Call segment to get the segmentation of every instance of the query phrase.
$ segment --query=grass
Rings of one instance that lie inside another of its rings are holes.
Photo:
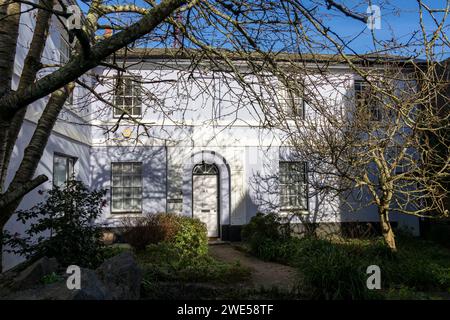
[[[209,299],[217,296],[222,290],[218,289],[223,286],[239,286],[246,282],[250,277],[250,270],[238,263],[225,263],[217,260],[207,254],[193,257],[182,257],[177,249],[168,243],[160,242],[162,243],[150,245],[143,251],[136,253],[137,260],[144,273],[142,288],[142,294],[144,299]]]
[[[398,252],[394,254],[387,250],[381,238],[367,239],[348,239],[330,240],[289,238],[281,241],[264,241],[257,248],[253,248],[254,254],[263,259],[274,261],[294,266],[300,270],[303,286],[307,292],[309,298],[318,299],[439,299],[450,297],[450,250],[436,243],[400,234],[397,238],[398,246]],[[378,265],[381,270],[381,278],[382,290],[368,290],[366,286],[367,275],[366,270],[369,265]]]

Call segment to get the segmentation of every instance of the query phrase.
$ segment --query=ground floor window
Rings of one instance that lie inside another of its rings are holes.
[[[280,201],[281,209],[286,210],[308,210],[307,184],[307,163],[298,161],[294,162],[288,162],[284,161],[279,163],[279,172],[280,194]]]
[[[67,181],[73,177],[74,173],[74,166],[76,158],[68,156],[55,154],[53,162],[53,185],[59,187],[64,186]]]
[[[114,162],[112,165],[112,179],[111,184],[112,212],[123,213],[142,212],[142,163],[138,162]]]

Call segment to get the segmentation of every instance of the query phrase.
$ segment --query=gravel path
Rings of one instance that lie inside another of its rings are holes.
[[[217,259],[222,261],[232,263],[238,260],[240,264],[249,268],[252,270],[251,281],[253,285],[257,288],[263,287],[269,289],[276,287],[281,290],[289,290],[293,289],[296,283],[296,271],[294,268],[276,263],[262,261],[257,258],[236,249],[232,246],[227,244],[218,244],[216,245],[210,245],[209,250],[210,254]]]

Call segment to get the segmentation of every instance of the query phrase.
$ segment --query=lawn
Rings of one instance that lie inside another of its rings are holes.
[[[298,238],[290,237],[282,239],[268,239],[248,248],[252,253],[262,259],[279,262],[298,268],[302,277],[301,281],[305,296],[312,299],[450,299],[450,250],[434,242],[412,237],[405,234],[397,235],[398,252],[394,254],[387,250],[381,238],[359,239],[341,239],[327,240],[311,238]],[[368,290],[366,284],[368,276],[366,270],[369,265],[376,265],[380,267],[381,273],[381,290]]]
[[[148,245],[145,250],[136,252],[137,261],[143,272],[143,280],[141,290],[141,299],[215,299],[219,297],[224,299],[235,298],[244,298],[243,293],[250,276],[250,270],[237,262],[233,263],[225,263],[217,260],[208,254],[189,257],[180,256],[180,252],[169,243],[161,242],[161,243]]]

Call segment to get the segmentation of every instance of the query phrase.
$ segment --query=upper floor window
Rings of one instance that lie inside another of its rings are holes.
[[[304,85],[299,81],[291,81],[285,85],[283,90],[282,101],[283,110],[288,118],[293,118],[304,119],[305,112],[304,91]]]
[[[141,212],[142,208],[142,163],[138,162],[116,162],[111,164],[112,166],[112,186],[111,190],[112,206],[112,212],[119,213],[124,213]]]
[[[294,161],[296,162],[288,162],[284,161],[279,163],[279,173],[280,195],[280,204],[282,210],[308,210],[307,180],[307,166],[306,162]]]
[[[76,158],[68,156],[61,155],[55,154],[53,161],[53,185],[59,187],[63,187],[66,183],[69,180],[73,177],[74,173],[74,165],[76,161]]]
[[[370,116],[370,121],[381,121],[382,119],[381,107],[374,91],[371,84],[363,80],[355,80],[354,83],[355,96],[355,100],[356,106],[362,110],[366,110],[367,107]]]
[[[61,65],[65,64],[70,60],[72,53],[72,48],[70,44],[66,38],[62,35],[60,37],[59,51],[60,63]]]
[[[141,84],[138,78],[129,76],[119,76],[116,80],[114,91],[114,96],[115,104],[116,108],[114,108],[114,116],[119,117],[123,115],[123,114],[131,116],[140,117],[142,109],[141,104],[142,101],[141,96]]]

